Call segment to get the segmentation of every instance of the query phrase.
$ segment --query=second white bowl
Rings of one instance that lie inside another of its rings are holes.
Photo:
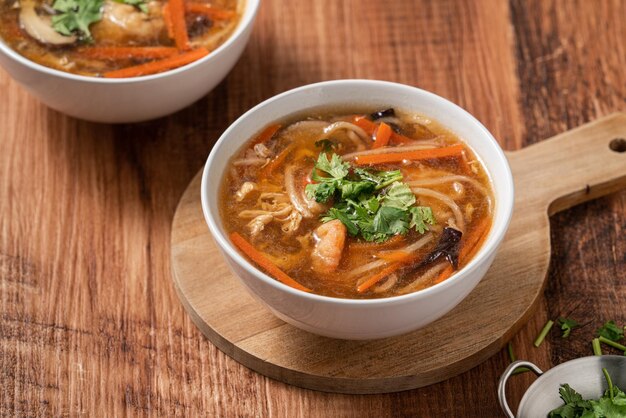
[[[221,81],[232,68],[243,51],[249,39],[260,0],[246,0],[246,5],[238,25],[233,34],[221,45],[207,56],[183,67],[162,73],[153,75],[120,79],[109,79],[77,75],[49,68],[29,60],[12,49],[0,39],[0,63],[14,79],[28,91],[49,107],[74,117],[96,122],[115,123],[140,122],[167,115],[188,106],[208,93]]]

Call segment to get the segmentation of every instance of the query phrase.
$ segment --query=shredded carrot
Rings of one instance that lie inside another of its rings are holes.
[[[233,11],[232,11],[216,7],[209,4],[201,3],[190,2],[185,4],[185,8],[187,12],[192,13],[200,14],[204,15],[213,20],[228,20],[234,17],[237,14]]]
[[[89,58],[109,60],[140,59],[158,59],[170,57],[178,54],[177,49],[172,47],[121,47],[113,46],[105,47],[88,47],[80,48],[76,51],[81,55]]]
[[[176,45],[179,50],[189,50],[190,48],[189,40],[185,18],[185,5],[184,0],[168,0],[169,9],[169,13],[171,21],[174,38]]]
[[[293,142],[292,144],[283,149],[283,151],[279,154],[264,167],[260,170],[258,176],[259,180],[269,177],[275,168],[282,164],[287,157],[291,152],[294,146]]]
[[[459,253],[459,264],[471,258],[479,248],[478,244],[483,238],[488,230],[488,226],[490,225],[490,219],[486,218],[478,225],[474,232],[463,244]],[[454,272],[453,266],[447,266],[439,275],[433,284],[436,284],[448,279]]]
[[[398,270],[401,266],[405,264],[405,262],[397,262],[390,265],[383,269],[379,272],[375,274],[367,280],[357,287],[357,292],[362,293],[366,291],[374,285],[386,277]]]
[[[363,155],[355,158],[354,163],[358,165],[364,165],[381,164],[393,162],[400,162],[404,160],[414,161],[417,160],[432,159],[448,157],[455,157],[461,155],[464,149],[460,143],[449,147],[393,153],[381,154]]]
[[[281,127],[281,125],[279,124],[274,124],[266,127],[252,142],[253,146],[260,143],[264,143],[263,144],[270,140]]]
[[[451,265],[448,265],[439,275],[435,280],[433,283],[436,284],[446,280],[453,274],[454,270]]]
[[[385,146],[389,143],[390,137],[391,139],[392,130],[390,126],[383,122],[378,127],[376,131],[375,138],[373,145],[372,144],[372,149],[380,148]]]
[[[310,292],[311,290],[300,284],[285,273],[273,263],[237,232],[232,232],[230,236],[231,241],[246,255],[260,267],[279,281],[293,288],[307,292]]]
[[[386,251],[378,253],[375,257],[391,262],[396,262],[405,261],[413,256],[412,254],[404,250],[399,250],[395,251]]]
[[[373,136],[376,131],[377,127],[377,125],[362,115],[358,115],[360,116],[354,116],[352,119],[352,123],[358,126],[365,131],[368,135]]]
[[[208,55],[209,51],[203,47],[186,52],[177,55],[163,59],[108,72],[102,75],[106,78],[121,78],[134,77],[159,73],[186,65]]]
[[[359,115],[351,118],[351,122],[361,128],[367,133],[372,137],[379,127],[373,122],[369,120],[363,115]],[[390,143],[397,144],[401,144],[408,143],[414,140],[396,132],[392,130],[390,136]]]
[[[174,31],[174,26],[171,15],[170,11],[170,7],[169,3],[166,3],[162,8],[162,14],[168,35],[170,39],[174,39],[175,36]]]

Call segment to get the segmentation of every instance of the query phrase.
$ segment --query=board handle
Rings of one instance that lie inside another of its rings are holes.
[[[515,418],[515,416],[508,405],[506,394],[506,384],[509,379],[514,373],[518,369],[524,367],[529,369],[534,372],[537,376],[541,376],[543,373],[543,371],[533,363],[528,361],[521,360],[513,362],[509,365],[502,375],[498,384],[498,396],[500,405],[507,418]]]
[[[626,113],[615,113],[608,116],[551,138],[518,151],[507,152],[507,157],[516,176],[515,183],[517,198],[522,199],[525,205],[537,204],[546,206],[550,215],[578,204],[616,191],[626,187]]]

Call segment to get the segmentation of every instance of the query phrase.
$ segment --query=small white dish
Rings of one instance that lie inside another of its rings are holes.
[[[237,120],[225,131],[211,151],[203,173],[201,191],[202,208],[210,230],[231,269],[255,298],[268,307],[276,316],[293,325],[310,332],[325,336],[344,339],[374,339],[399,335],[423,327],[447,313],[466,297],[486,273],[506,232],[512,213],[514,196],[512,175],[506,157],[495,139],[481,123],[460,107],[434,94],[411,86],[376,80],[338,80],[303,86],[271,98],[251,109]],[[423,114],[436,120],[454,132],[471,146],[486,167],[493,185],[495,201],[495,210],[492,228],[481,249],[471,261],[451,278],[434,286],[414,293],[387,298],[364,300],[327,297],[296,290],[277,281],[258,269],[236,250],[225,233],[219,211],[219,188],[230,159],[252,136],[269,123],[312,109],[323,107],[346,107],[350,106],[393,107]]]
[[[231,36],[221,45],[207,56],[185,66],[158,74],[132,78],[110,79],[77,75],[53,69],[36,63],[22,56],[11,48],[0,38],[0,64],[19,84],[45,104],[54,109],[74,117],[96,122],[113,123],[123,123],[144,121],[167,115],[183,108],[198,100],[214,88],[232,68],[242,53],[249,39],[260,0],[246,0],[244,10],[237,27]]]

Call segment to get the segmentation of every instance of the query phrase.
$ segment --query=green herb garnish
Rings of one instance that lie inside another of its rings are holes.
[[[550,320],[548,320],[546,324],[544,326],[534,342],[534,347],[539,347],[542,343],[554,324],[554,321]]]
[[[92,40],[91,34],[88,27],[93,23],[100,21],[102,18],[102,12],[103,0],[55,0],[52,6],[59,13],[52,16],[52,27],[59,33],[66,36],[77,35],[80,40],[88,42]]]
[[[559,324],[562,331],[562,338],[568,338],[571,332],[574,328],[580,327],[580,324],[574,320],[573,320],[569,318],[564,318],[562,317],[558,319],[558,324]]]
[[[616,342],[621,341],[624,337],[624,329],[619,327],[615,322],[611,320],[606,322],[602,327],[597,330],[598,337],[602,336],[609,340]]]
[[[115,0],[116,2],[136,7],[136,8],[145,13],[148,13],[148,8],[147,4],[145,0]]]
[[[351,236],[359,236],[367,241],[382,242],[394,235],[405,235],[411,228],[422,234],[428,230],[428,225],[434,225],[436,221],[430,207],[416,206],[416,198],[408,185],[402,182],[403,176],[399,170],[376,172],[352,166],[333,153],[329,159],[326,153],[320,153],[311,178],[317,183],[307,185],[306,192],[309,197],[322,204],[334,198],[334,206],[322,216],[323,223],[338,218],[346,227]]]
[[[600,344],[600,342],[598,338],[594,338],[592,341],[592,346],[593,352],[595,356],[601,356],[603,355],[602,350]]]
[[[549,413],[549,418],[602,418],[600,417],[613,418],[626,417],[626,394],[613,384],[607,369],[603,368],[602,370],[607,381],[608,387],[603,396],[596,400],[586,400],[575,390],[567,384],[560,385],[559,393],[564,405],[553,410]]]

